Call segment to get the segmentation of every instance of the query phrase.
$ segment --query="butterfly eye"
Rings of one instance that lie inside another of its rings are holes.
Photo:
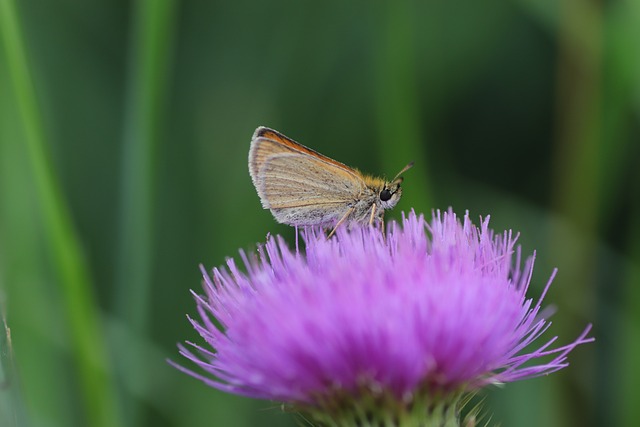
[[[381,201],[388,201],[392,196],[392,194],[390,190],[385,188],[381,191],[379,196]]]

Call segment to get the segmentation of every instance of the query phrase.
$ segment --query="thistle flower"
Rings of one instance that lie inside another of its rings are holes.
[[[180,353],[200,368],[202,374],[173,363],[179,369],[220,390],[249,397],[279,401],[320,425],[347,426],[373,425],[396,426],[458,425],[460,408],[466,397],[484,386],[540,376],[567,367],[567,354],[579,345],[594,340],[587,337],[590,325],[571,344],[552,348],[557,336],[541,343],[539,338],[551,325],[541,312],[541,303],[553,278],[553,274],[537,302],[526,297],[535,257],[522,262],[520,248],[511,232],[494,235],[486,218],[478,229],[466,214],[462,221],[450,210],[444,213],[436,212],[430,222],[412,212],[400,224],[392,222],[386,235],[374,227],[339,229],[335,237],[327,240],[320,230],[308,229],[301,232],[306,252],[290,250],[281,237],[269,238],[255,256],[239,253],[247,273],[241,272],[233,259],[228,260],[226,268],[215,268],[210,276],[203,270],[205,296],[195,294],[200,320],[189,319],[207,345],[188,343],[192,350],[180,345]]]

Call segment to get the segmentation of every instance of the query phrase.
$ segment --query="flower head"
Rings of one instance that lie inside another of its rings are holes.
[[[180,345],[181,354],[196,364],[205,374],[177,367],[218,389],[246,396],[281,401],[303,408],[331,409],[348,401],[370,400],[371,396],[413,407],[417,399],[453,396],[493,383],[503,383],[550,373],[567,366],[567,354],[580,344],[590,341],[587,328],[573,343],[551,349],[556,337],[538,344],[539,338],[551,325],[541,314],[541,301],[551,281],[547,283],[542,297],[535,301],[526,297],[533,266],[533,256],[522,263],[520,250],[511,232],[494,235],[486,218],[478,229],[466,215],[461,221],[451,210],[442,214],[437,211],[429,223],[412,212],[400,224],[392,222],[386,235],[374,227],[339,229],[335,237],[327,240],[321,231],[310,229],[302,231],[306,253],[290,250],[281,237],[269,238],[256,255],[240,254],[246,273],[242,272],[231,258],[225,268],[214,269],[210,276],[203,271],[205,296],[196,296],[200,321],[190,320],[208,346],[189,344],[195,351]]]

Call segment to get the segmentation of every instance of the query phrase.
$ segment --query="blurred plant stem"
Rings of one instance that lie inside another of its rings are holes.
[[[627,246],[628,259],[625,266],[623,289],[620,295],[621,324],[616,324],[617,328],[612,340],[620,345],[617,349],[607,349],[613,356],[612,366],[617,367],[616,374],[608,385],[615,392],[613,398],[613,412],[617,414],[619,425],[636,425],[640,419],[640,405],[638,405],[638,387],[640,375],[640,342],[637,338],[640,333],[640,169],[637,168],[637,157],[632,160],[636,167],[631,176],[624,176],[629,182],[624,182],[617,187],[627,189],[626,194],[621,194],[611,191],[616,196],[626,198],[631,225],[630,229],[620,229],[618,233],[624,233]],[[632,0],[618,2],[610,27],[611,51],[616,53],[613,59],[617,73],[609,78],[616,91],[616,103],[613,108],[611,124],[612,132],[627,128],[619,125],[631,115],[626,111],[640,104],[640,55],[638,51],[638,41],[640,37],[640,2]],[[636,143],[635,150],[619,150],[623,153],[638,153],[638,140],[625,133],[618,138]],[[637,114],[633,114],[634,121],[637,126]]]
[[[635,196],[631,208],[631,218],[635,218],[629,231],[629,260],[625,274],[625,289],[622,295],[624,311],[628,317],[623,319],[622,327],[617,331],[613,339],[620,344],[620,352],[615,354],[615,363],[622,367],[618,372],[618,378],[612,378],[621,385],[614,398],[614,408],[619,414],[620,425],[635,425],[640,419],[640,407],[637,403],[637,390],[640,371],[638,364],[640,357],[640,342],[637,338],[640,334],[640,221],[640,196],[640,173],[636,172],[636,181],[632,187],[632,192]]]
[[[6,312],[4,294],[0,292],[0,396],[0,422],[2,426],[9,427],[26,426],[26,422],[24,412],[24,407],[21,394],[14,362],[14,354],[11,339],[11,332],[6,320]],[[5,289],[1,285],[0,290]]]
[[[560,17],[558,32],[556,131],[552,201],[556,211],[564,218],[556,224],[572,223],[579,238],[577,244],[571,246],[562,225],[557,225],[551,230],[550,251],[561,272],[562,285],[557,288],[564,301],[574,301],[573,310],[582,310],[575,317],[585,316],[590,312],[596,312],[592,305],[596,304],[598,266],[596,254],[598,230],[602,213],[602,199],[603,153],[607,149],[602,132],[602,119],[603,19],[601,7],[598,1],[564,0],[559,3]],[[565,386],[561,398],[554,401],[570,404],[556,408],[560,424],[586,425],[594,415],[595,408],[576,407],[578,400],[574,397],[573,388]],[[573,333],[571,329],[566,329],[565,334]],[[574,418],[578,415],[582,416],[579,421]],[[571,325],[571,321],[562,324]]]
[[[173,0],[142,0],[133,3],[133,18],[130,32],[129,73],[125,112],[122,159],[121,194],[121,209],[116,291],[115,289],[116,312],[135,334],[146,337],[149,333],[149,312],[154,240],[153,235],[154,220],[156,156],[161,133],[169,80],[175,12]],[[134,373],[135,379],[128,378],[143,388],[147,383],[149,371],[142,355],[118,346],[127,355],[121,358],[121,363],[129,365],[120,369],[120,373]],[[129,425],[138,425],[138,419],[142,416],[133,399],[128,400],[125,412]]]
[[[555,156],[555,204],[559,211],[570,217],[580,229],[588,233],[594,233],[597,227],[599,212],[601,167],[599,163],[601,151],[607,148],[602,143],[602,113],[601,109],[602,93],[601,81],[602,69],[602,15],[596,3],[577,0],[563,0],[562,5],[563,11],[559,35],[557,79],[557,140]]]
[[[7,64],[17,106],[24,130],[24,139],[32,169],[42,220],[50,257],[56,272],[67,316],[67,324],[72,343],[73,366],[77,369],[83,398],[81,403],[88,426],[121,426],[115,395],[115,387],[111,380],[104,336],[100,322],[100,312],[96,303],[88,267],[83,255],[80,241],[71,219],[70,213],[51,159],[25,48],[16,7],[13,0],[1,0],[0,5],[0,30],[4,44]]]
[[[407,163],[416,160],[416,166],[408,174],[407,180],[411,183],[411,199],[417,212],[429,212],[432,208],[432,196],[430,180],[425,165],[419,163],[427,157],[421,119],[421,108],[417,91],[416,61],[414,45],[415,33],[413,3],[406,0],[394,1],[376,5],[380,8],[378,15],[381,30],[375,57],[376,71],[376,107],[379,136],[376,140],[379,156],[384,165],[384,170],[399,169]]]

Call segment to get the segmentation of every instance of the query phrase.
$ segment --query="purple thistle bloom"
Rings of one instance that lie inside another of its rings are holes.
[[[174,364],[179,369],[220,390],[250,397],[287,402],[295,407],[327,409],[348,398],[354,401],[373,395],[415,405],[416,398],[454,395],[478,389],[488,384],[503,383],[548,374],[567,366],[567,354],[579,345],[594,340],[587,337],[590,325],[570,344],[552,349],[557,337],[534,345],[551,324],[541,315],[541,302],[554,276],[551,277],[537,303],[525,296],[531,279],[533,256],[522,263],[520,250],[511,232],[494,235],[486,218],[478,229],[466,215],[461,222],[452,211],[435,213],[430,223],[412,212],[400,224],[391,223],[386,237],[376,228],[339,229],[335,237],[327,240],[321,231],[308,229],[301,232],[306,248],[305,254],[290,250],[281,237],[269,238],[256,257],[239,253],[248,272],[242,273],[232,258],[226,268],[214,269],[210,277],[203,270],[205,296],[195,294],[200,320],[190,320],[209,348],[190,343],[194,352],[180,345],[180,353],[201,368],[204,375]]]

